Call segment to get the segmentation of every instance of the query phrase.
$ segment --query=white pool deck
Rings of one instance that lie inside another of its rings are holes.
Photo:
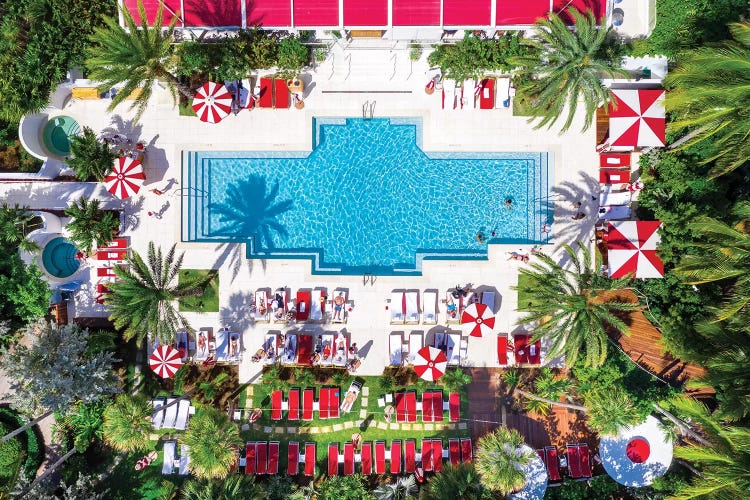
[[[109,101],[72,101],[61,111],[98,132],[117,131],[148,144],[146,160],[147,184],[136,197],[121,202],[104,191],[103,186],[89,183],[0,182],[0,200],[28,205],[35,209],[62,209],[82,195],[99,197],[107,208],[123,208],[125,222],[123,234],[131,239],[131,248],[145,255],[149,240],[167,250],[174,242],[185,254],[183,268],[218,268],[220,281],[220,313],[186,313],[192,328],[230,326],[242,335],[243,359],[239,368],[240,382],[257,380],[263,365],[249,361],[267,331],[287,331],[287,326],[252,323],[248,307],[257,288],[289,287],[293,294],[300,288],[346,288],[354,305],[345,326],[326,324],[300,328],[315,331],[345,331],[366,355],[358,373],[378,375],[388,362],[388,334],[393,331],[423,331],[429,333],[445,328],[445,316],[442,303],[439,326],[390,326],[386,302],[393,289],[437,289],[440,300],[451,287],[467,283],[498,291],[496,333],[517,332],[516,293],[510,287],[516,284],[521,261],[507,261],[505,252],[518,246],[489,245],[487,261],[424,261],[422,277],[378,276],[372,284],[364,284],[362,276],[312,276],[309,260],[246,260],[243,244],[180,243],[181,151],[186,150],[252,151],[311,150],[312,117],[361,117],[364,101],[375,101],[374,117],[422,117],[425,151],[547,151],[553,153],[552,198],[555,202],[554,245],[547,246],[544,251],[557,254],[559,242],[590,241],[595,218],[590,216],[581,221],[571,221],[575,201],[581,200],[586,214],[595,214],[598,207],[590,195],[598,192],[594,126],[581,134],[582,119],[580,114],[568,133],[559,135],[557,130],[534,130],[524,117],[513,117],[510,109],[441,109],[440,90],[429,96],[423,91],[430,75],[425,58],[411,65],[404,51],[350,50],[305,73],[305,108],[245,110],[217,124],[202,123],[195,117],[179,117],[167,91],[159,89],[138,125],[131,122],[132,113],[122,106],[112,114],[104,111]],[[464,366],[497,367],[495,334],[487,338],[470,338]],[[107,316],[105,308],[93,302],[96,276],[76,296],[75,316]],[[331,93],[331,91],[406,91],[410,93]],[[161,220],[146,216],[147,211],[164,211]],[[149,189],[171,187],[164,195],[156,196]],[[336,61],[349,55],[346,68],[336,67]],[[95,276],[95,261],[90,269]]]

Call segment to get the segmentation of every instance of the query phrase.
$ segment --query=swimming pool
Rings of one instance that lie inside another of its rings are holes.
[[[70,241],[65,238],[60,236],[49,240],[44,247],[42,253],[42,264],[47,273],[58,278],[66,278],[74,274],[80,266],[80,262],[76,257],[78,250]]]
[[[70,137],[80,133],[80,127],[76,120],[68,116],[57,116],[49,120],[44,127],[42,137],[44,145],[50,153],[57,156],[64,157],[70,155]]]
[[[314,119],[313,152],[183,152],[182,239],[188,241],[247,242],[247,258],[311,258],[315,274],[420,274],[423,259],[487,259],[487,243],[535,243],[547,241],[541,227],[552,220],[549,202],[550,153],[426,153],[421,150],[421,121],[417,119]],[[482,233],[484,242],[477,241],[477,233]],[[506,200],[512,200],[511,208],[506,208]]]

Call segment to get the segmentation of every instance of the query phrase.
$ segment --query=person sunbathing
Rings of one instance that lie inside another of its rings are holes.
[[[325,360],[331,357],[331,348],[329,343],[327,342],[326,342],[323,348],[323,359]]]
[[[334,305],[334,310],[333,319],[341,320],[342,313],[345,300],[342,292],[338,292],[340,293],[333,299]]]
[[[201,332],[199,335],[198,340],[198,350],[201,356],[205,355],[206,347],[206,342],[205,333]]]
[[[447,315],[451,318],[456,318],[457,314],[457,308],[455,303],[452,297],[450,295],[447,300]]]
[[[236,357],[238,353],[238,338],[236,335],[232,335],[231,339],[230,340],[230,357]]]

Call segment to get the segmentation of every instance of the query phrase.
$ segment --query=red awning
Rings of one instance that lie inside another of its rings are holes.
[[[168,25],[176,14],[181,10],[180,0],[143,0],[143,3],[149,25],[153,25],[160,2],[164,4],[163,19],[163,24]],[[136,23],[140,24],[140,19],[138,11],[138,0],[124,0],[123,5],[133,17]],[[176,26],[182,26],[181,18],[177,21]]]
[[[294,0],[294,23],[295,27],[339,26],[339,17],[338,0]]]
[[[392,22],[393,26],[436,26],[440,25],[440,0],[392,0]]]
[[[491,0],[444,0],[443,7],[443,24],[447,26],[486,26],[491,24]]]
[[[572,7],[577,9],[582,12],[589,10],[593,12],[597,20],[602,21],[600,20],[606,16],[606,0],[553,0],[553,12],[558,13],[561,18],[569,22],[572,22],[572,18],[564,12]]]
[[[247,0],[246,3],[247,27],[255,26],[274,27],[286,27],[291,25],[291,4],[290,0]]]
[[[547,16],[550,8],[550,4],[549,0],[497,0],[496,25],[513,25],[534,24],[536,20]]]
[[[184,8],[184,18],[185,26],[196,27],[242,27],[242,9],[241,5],[244,0],[215,0],[211,3],[204,0],[182,0]]]
[[[344,0],[343,8],[344,10],[344,25],[353,27],[362,26],[386,26],[388,21],[388,0]]]

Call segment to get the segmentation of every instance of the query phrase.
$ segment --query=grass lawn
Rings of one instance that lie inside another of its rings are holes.
[[[524,293],[523,288],[528,286],[532,284],[533,278],[529,276],[523,274],[519,274],[518,279],[518,284],[519,288],[518,293],[518,304],[519,310],[523,310],[529,305],[536,305],[536,299],[531,295]]]
[[[190,103],[184,104],[180,103],[179,106],[179,115],[182,116],[197,116],[196,112],[193,109],[191,104]]]
[[[184,297],[179,299],[179,310],[183,312],[219,312],[219,277],[216,273],[214,278],[209,284],[201,296],[196,296]],[[216,272],[211,270],[200,270],[182,269],[179,274],[179,282],[183,283],[189,280],[206,277],[211,273]]]
[[[181,476],[177,474],[167,475],[161,475],[163,460],[163,441],[153,442],[153,449],[158,450],[158,458],[148,467],[141,471],[134,471],[135,463],[144,456],[144,452],[126,454],[106,481],[106,486],[109,490],[105,498],[128,500],[135,498],[146,500],[153,500],[165,498],[173,498],[167,492],[176,490],[189,476]],[[179,455],[179,443],[177,452]]]

